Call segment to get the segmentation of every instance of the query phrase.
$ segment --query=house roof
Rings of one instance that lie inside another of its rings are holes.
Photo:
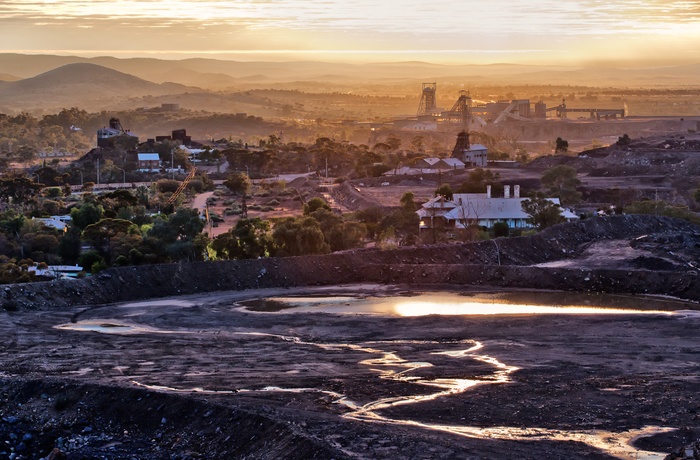
[[[471,148],[467,151],[484,151],[489,150],[484,145],[480,144],[471,144],[470,147]]]
[[[514,198],[494,197],[488,198],[486,194],[473,193],[469,194],[454,194],[453,201],[440,201],[441,197],[434,198],[425,203],[417,213],[421,218],[433,216],[443,216],[447,219],[458,221],[466,219],[491,220],[507,220],[512,219],[523,220],[531,217],[522,208],[522,202],[529,198]],[[578,219],[577,215],[570,210],[562,208],[561,215],[567,219]],[[561,201],[557,198],[547,198],[547,200],[559,206]]]
[[[443,197],[439,196],[433,198],[427,202],[422,205],[422,208],[416,211],[420,218],[428,217],[436,217],[445,215],[455,208],[457,205],[455,202],[446,200]]]
[[[126,135],[132,137],[137,137],[135,134],[129,131],[123,131],[119,130],[109,127],[104,127],[97,130],[98,136],[105,137],[112,137],[122,135]]]
[[[527,219],[531,216],[522,210],[522,202],[529,198],[511,198],[497,197],[487,198],[485,194],[455,194],[453,198],[457,205],[449,212],[444,215],[449,220],[474,219],[504,220],[511,219]],[[561,215],[567,219],[578,219],[578,216],[569,210],[562,208]],[[559,206],[561,201],[557,198],[547,198],[547,200]]]
[[[446,158],[441,161],[452,167],[456,167],[458,168],[465,167],[465,166],[464,162],[463,162],[457,158]]]
[[[160,157],[158,153],[139,153],[138,156],[138,161],[160,161]]]

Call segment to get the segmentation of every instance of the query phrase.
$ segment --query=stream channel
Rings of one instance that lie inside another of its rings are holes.
[[[379,380],[399,382],[421,389],[413,394],[383,397],[367,402],[359,402],[339,392],[321,388],[299,388],[269,385],[259,387],[227,389],[181,388],[133,379],[132,384],[153,390],[180,393],[198,393],[236,396],[257,393],[316,393],[325,395],[342,408],[342,417],[360,422],[407,426],[444,432],[459,436],[517,441],[572,441],[586,444],[620,459],[663,459],[667,453],[645,451],[632,446],[636,439],[673,431],[675,427],[654,425],[620,432],[601,430],[560,430],[548,428],[504,426],[483,427],[448,423],[442,424],[385,415],[384,411],[401,406],[429,403],[447,397],[464,394],[480,386],[509,384],[512,374],[520,369],[484,351],[486,343],[466,337],[461,340],[380,340],[357,343],[339,343],[323,338],[310,341],[294,335],[277,334],[264,331],[230,331],[225,332],[232,337],[264,338],[317,349],[322,352],[340,353],[345,350],[368,355],[359,365],[367,367]],[[259,296],[251,292],[248,297],[230,302],[230,309],[238,314],[267,316],[272,322],[290,315],[375,315],[379,317],[416,317],[428,315],[453,316],[482,315],[634,315],[697,318],[696,305],[666,299],[543,292],[453,293],[447,292],[409,293],[393,296],[311,294]],[[86,331],[123,335],[157,334],[183,335],[196,333],[182,328],[164,328],[132,321],[126,315],[119,319],[97,318],[80,320],[55,327],[67,331]],[[421,372],[435,367],[435,361],[447,359],[477,362],[491,370],[483,375],[437,375],[433,372]],[[402,357],[396,347],[413,343],[428,351],[418,359]],[[163,301],[135,303],[141,309],[162,308]],[[179,304],[180,309],[191,305],[186,301]]]

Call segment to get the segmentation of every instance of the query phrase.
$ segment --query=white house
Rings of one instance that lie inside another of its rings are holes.
[[[70,215],[62,215],[58,216],[51,216],[48,218],[38,218],[32,217],[32,220],[40,222],[47,226],[55,228],[63,232],[67,231],[67,226],[71,219]]]
[[[458,134],[456,143],[451,156],[460,160],[468,167],[486,167],[488,161],[487,157],[488,149],[484,146],[480,144],[470,144],[470,133],[465,130]]]
[[[36,276],[57,279],[76,279],[79,273],[85,270],[77,264],[73,266],[67,265],[57,265],[49,266],[45,269],[40,269],[36,266],[27,267],[29,271],[35,271]]]
[[[446,228],[464,229],[472,225],[476,225],[491,228],[496,222],[505,222],[509,228],[530,228],[534,226],[527,221],[531,216],[522,210],[522,202],[529,198],[520,198],[520,187],[516,184],[513,189],[513,196],[511,197],[510,186],[505,185],[503,197],[491,197],[491,186],[487,186],[487,192],[482,194],[453,194],[453,201],[447,201],[441,197],[437,197],[425,203],[417,213],[420,218],[420,229],[432,228],[437,219],[442,219]],[[568,221],[580,219],[577,215],[570,210],[561,208],[560,214]],[[561,201],[557,198],[547,198],[547,200],[559,206]]]
[[[486,167],[488,161],[487,157],[488,149],[484,146],[480,144],[471,144],[469,148],[461,151],[461,155],[460,159],[464,164],[468,166],[479,167]]]

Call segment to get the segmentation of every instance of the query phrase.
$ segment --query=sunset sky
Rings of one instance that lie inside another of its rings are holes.
[[[629,63],[677,64],[700,62],[700,1],[638,0],[541,0],[525,1],[503,0],[444,0],[440,2],[421,0],[314,0],[184,1],[87,0],[78,1],[0,0],[0,52],[13,52],[91,55],[139,56],[150,55],[169,58],[204,56],[244,60],[268,60],[291,59],[349,61],[418,60],[447,63],[484,63],[505,62],[551,64],[593,63],[620,60]]]

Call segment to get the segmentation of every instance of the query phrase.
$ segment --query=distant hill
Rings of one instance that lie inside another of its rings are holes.
[[[159,84],[101,66],[87,63],[76,63],[62,66],[31,78],[10,82],[6,82],[0,85],[0,99],[5,106],[32,107],[41,107],[45,109],[68,107],[78,104],[84,107],[100,105],[115,100],[146,96],[158,96],[183,93],[188,91],[197,90],[180,84],[168,83]]]
[[[20,80],[22,78],[17,77],[13,75],[2,73],[0,73],[0,81],[4,81],[8,82]]]
[[[640,68],[626,68],[560,65],[523,65],[503,63],[487,65],[443,65],[416,61],[357,64],[308,61],[274,62],[252,61],[248,62],[202,58],[167,60],[151,58],[134,58],[122,59],[111,57],[86,58],[74,56],[28,55],[5,53],[0,55],[0,67],[4,72],[23,78],[33,77],[61,66],[78,63],[95,64],[135,76],[151,82],[161,83],[169,81],[189,86],[219,90],[245,86],[250,83],[287,83],[299,81],[353,81],[357,82],[424,81],[461,81],[467,84],[471,83],[507,85],[512,84],[551,84],[593,86],[678,86],[697,85],[700,80],[700,64],[696,63],[681,66]]]

